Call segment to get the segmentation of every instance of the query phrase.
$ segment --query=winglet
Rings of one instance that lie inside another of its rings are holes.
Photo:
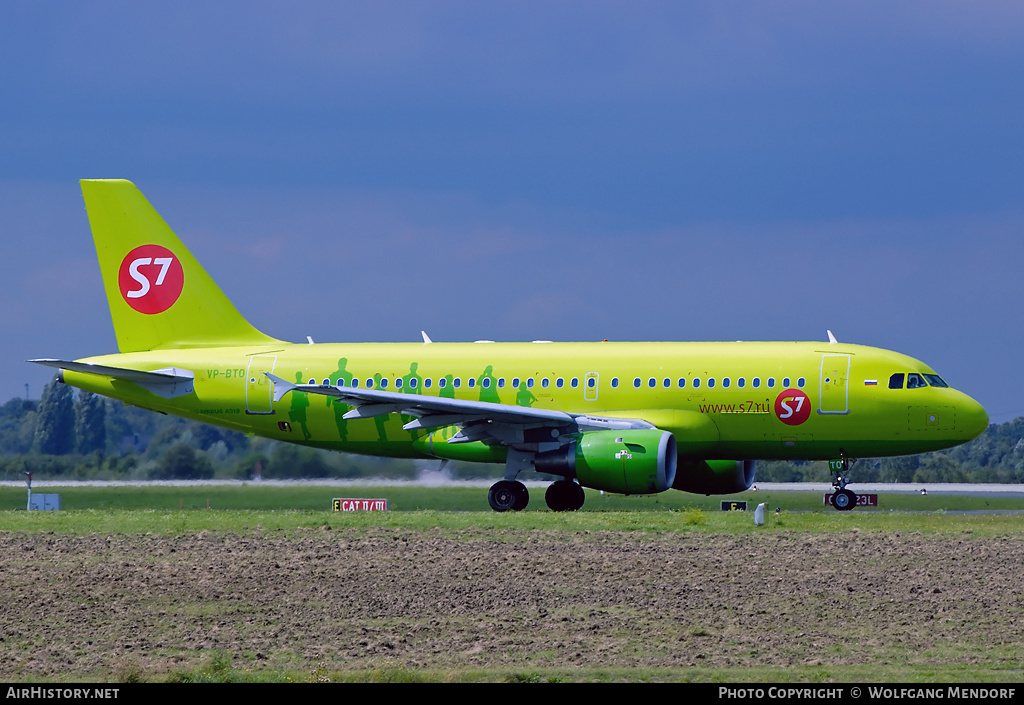
[[[433,342],[432,341],[429,337],[426,332],[421,330],[421,334],[423,339],[424,344],[430,344]]]
[[[835,344],[838,342],[831,330],[827,330],[828,339],[830,344]]]
[[[298,385],[290,382],[269,372],[263,372],[269,380],[270,379],[273,384],[273,400],[275,403],[280,401],[283,396],[297,387]]]

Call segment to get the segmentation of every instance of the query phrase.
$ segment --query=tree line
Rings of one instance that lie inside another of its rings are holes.
[[[15,398],[0,406],[0,480],[20,480],[28,470],[38,479],[244,479],[355,478],[370,477],[414,479],[423,469],[436,467],[436,462],[356,456],[283,443],[140,409],[59,383],[56,378],[47,385],[39,401]],[[942,483],[947,482],[1024,483],[1024,416],[1006,423],[991,426],[975,440],[952,449],[912,456],[860,459],[853,465],[852,479],[856,482]],[[822,482],[831,479],[825,462],[768,461],[757,464],[758,482]],[[456,477],[500,477],[504,469],[499,466],[453,462],[446,470]]]

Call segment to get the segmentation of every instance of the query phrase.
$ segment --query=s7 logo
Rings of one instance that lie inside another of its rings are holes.
[[[805,422],[810,416],[810,402],[808,397],[801,389],[785,389],[779,394],[775,401],[774,407],[775,415],[784,423],[788,425],[799,425]]]
[[[150,244],[137,247],[127,254],[120,265],[118,281],[120,292],[126,303],[133,309],[144,314],[156,314],[167,310],[177,301],[183,289],[184,278],[182,265],[173,252],[162,246]]]

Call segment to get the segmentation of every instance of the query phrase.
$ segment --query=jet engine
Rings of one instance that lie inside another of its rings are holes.
[[[537,454],[534,467],[537,471],[576,479],[585,487],[622,494],[651,494],[661,492],[671,487],[676,476],[677,455],[675,438],[672,433],[657,429],[592,431],[582,434],[579,439],[558,450]]]
[[[678,490],[706,495],[719,494],[731,494],[747,490],[754,483],[755,469],[755,461],[749,460],[742,461],[720,460],[682,460],[679,464],[672,487]]]

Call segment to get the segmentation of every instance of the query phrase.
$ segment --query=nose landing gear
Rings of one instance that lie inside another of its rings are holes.
[[[839,511],[850,511],[857,503],[857,495],[846,487],[849,481],[847,476],[849,468],[853,462],[843,454],[839,460],[829,460],[829,468],[833,476],[832,485],[836,490],[832,496],[832,506]]]

